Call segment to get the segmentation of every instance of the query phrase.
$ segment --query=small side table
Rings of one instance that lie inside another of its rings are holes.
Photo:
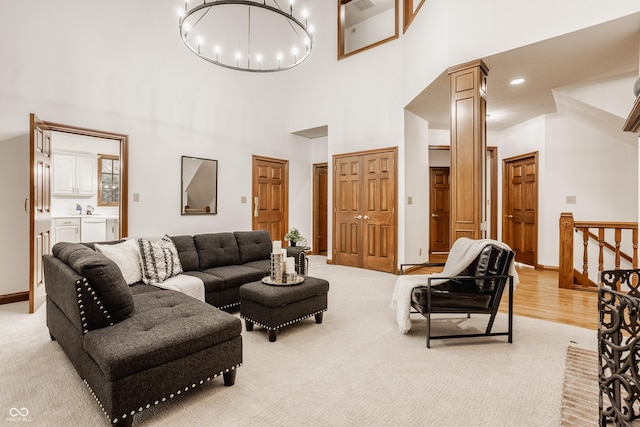
[[[259,281],[248,283],[239,288],[240,304],[240,315],[245,321],[246,331],[252,331],[254,324],[267,329],[270,342],[276,342],[278,329],[315,315],[316,324],[322,323],[323,317],[323,312],[327,310],[327,295],[329,288],[329,282],[323,279],[306,276],[301,284],[289,285],[269,285]]]

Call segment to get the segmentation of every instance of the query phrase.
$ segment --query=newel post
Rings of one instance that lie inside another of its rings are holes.
[[[559,224],[559,287],[571,289],[573,288],[573,269],[573,250],[574,246],[573,242],[574,226],[574,220],[572,212],[563,212],[560,217]]]

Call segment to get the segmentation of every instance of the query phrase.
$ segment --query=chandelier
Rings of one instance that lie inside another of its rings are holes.
[[[308,10],[294,7],[294,0],[280,0],[280,3],[288,2],[287,7],[281,8],[278,0],[203,0],[192,6],[186,0],[183,8],[178,9],[180,35],[186,46],[199,57],[216,65],[235,70],[253,72],[272,72],[290,69],[302,63],[310,54],[313,42],[313,26],[308,24]]]

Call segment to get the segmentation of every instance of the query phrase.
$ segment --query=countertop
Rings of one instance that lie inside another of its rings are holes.
[[[86,218],[109,219],[118,219],[120,215],[108,214],[97,214],[85,215],[87,214],[78,215],[66,214],[68,215],[61,214],[63,215],[52,215],[51,218],[53,219],[57,219],[80,218]]]

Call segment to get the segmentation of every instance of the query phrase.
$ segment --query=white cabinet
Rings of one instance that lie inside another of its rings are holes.
[[[81,231],[81,227],[80,218],[60,218],[54,220],[54,224],[55,242],[80,242]]]
[[[53,154],[53,183],[52,194],[58,196],[96,196],[97,169],[97,160],[96,156],[82,153],[74,153],[58,152]]]
[[[115,218],[110,218],[106,220],[106,238],[105,240],[109,241],[113,240],[117,240],[120,238],[119,227],[119,219]]]

